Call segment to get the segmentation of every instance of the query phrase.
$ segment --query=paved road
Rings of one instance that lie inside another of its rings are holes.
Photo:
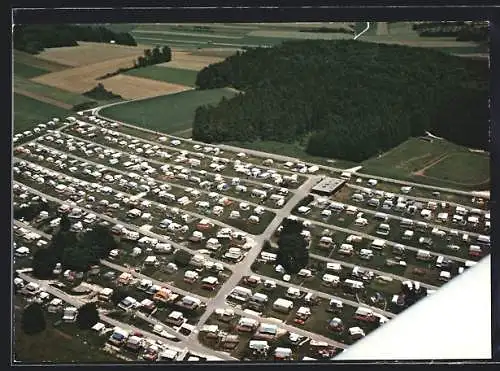
[[[174,292],[184,296],[189,296],[194,297],[199,299],[203,302],[206,302],[209,298],[197,295],[185,290],[179,288],[166,282],[160,281],[135,271],[134,269],[124,267],[124,266],[116,264],[104,259],[99,261],[103,265],[118,271],[123,272],[129,273],[133,276],[140,279],[147,279],[152,281],[153,283],[167,288]],[[49,240],[53,237],[45,233],[30,226],[25,223],[14,220],[14,224],[18,225],[23,228],[27,229],[36,233]]]
[[[167,288],[176,293],[178,293],[184,296],[190,296],[198,299],[203,302],[207,302],[207,298],[203,296],[197,295],[188,291],[179,288],[162,281],[157,280],[148,276],[134,271],[133,269],[127,268],[121,265],[113,263],[107,260],[103,259],[99,262],[105,266],[118,271],[123,272],[129,273],[133,276],[142,280],[151,280],[154,284],[162,286]]]
[[[370,26],[370,22],[366,22],[366,27],[361,32],[356,35],[355,35],[353,39],[356,40],[366,32],[369,30]]]
[[[80,209],[88,213],[93,213],[101,219],[110,222],[110,223],[123,225],[126,229],[139,232],[141,234],[150,237],[155,238],[162,242],[169,243],[176,248],[186,251],[192,254],[196,252],[161,235],[151,232],[152,231],[143,230],[136,226],[108,216],[103,214],[98,213],[94,210],[92,210],[80,207]],[[15,181],[13,182],[25,187],[32,193],[40,196],[59,204],[66,204],[67,202],[53,196],[46,194],[26,185],[21,182]],[[234,269],[234,266],[217,260],[206,257],[207,261],[215,262],[223,265],[226,269],[230,270]]]
[[[186,214],[190,215],[199,219],[209,219],[216,225],[226,228],[230,228],[234,230],[238,229],[217,219],[210,218],[209,216],[205,215],[192,211],[188,211],[183,209],[182,212]],[[18,157],[14,157],[13,160],[14,163],[23,161],[29,163],[43,167],[49,169],[52,173],[60,174],[73,179],[82,180],[81,178],[49,168],[27,159],[22,159]],[[108,187],[112,189],[116,193],[120,193],[128,197],[135,197],[137,196],[122,190],[118,190],[112,187],[113,183],[112,185],[107,184]],[[149,199],[147,200],[153,205],[160,206],[164,206],[168,208],[166,209],[172,210],[176,206],[171,206]],[[127,172],[115,169],[107,168],[110,170],[122,174],[126,175]],[[79,159],[86,162],[90,163],[93,161],[86,160],[81,157],[76,157]],[[147,195],[147,193],[143,193],[145,198]],[[179,188],[185,188],[180,186]]]
[[[370,178],[394,184],[407,185],[430,190],[452,193],[462,195],[473,196],[474,192],[464,191],[451,188],[432,186],[414,182],[404,181],[363,173],[355,172],[356,176],[363,178]],[[260,151],[252,150],[240,147],[221,144],[217,144],[218,147],[224,150],[236,152],[243,152],[258,157],[269,158],[284,162],[288,161],[297,162],[303,162],[303,160],[296,158],[269,153]],[[98,117],[108,120],[117,122],[125,126],[137,129],[138,127],[133,125],[107,118],[99,114],[99,110],[110,105],[107,105],[88,110]],[[328,171],[340,173],[346,169],[316,164],[320,169]],[[169,134],[164,134],[164,136],[174,138],[185,142],[186,138],[177,137]],[[190,139],[189,142],[195,144],[206,145],[206,143]],[[145,131],[156,133],[156,132],[142,128],[139,128]],[[118,102],[118,104],[128,103],[126,102]]]
[[[169,348],[185,354],[185,348],[187,348],[191,351],[225,360],[236,360],[236,359],[222,352],[218,352],[187,339],[186,337],[165,326],[165,330],[172,333],[175,336],[179,338],[186,338],[186,340],[176,343],[169,341],[169,340],[131,325],[118,321],[100,313],[100,320],[107,323],[124,329],[130,332],[140,332],[152,339],[161,343],[166,344]],[[83,300],[70,295],[54,287],[50,286],[47,282],[36,279],[23,273],[19,273],[19,277],[26,281],[39,283],[41,289],[63,300],[72,306],[79,307],[87,302]]]
[[[124,122],[115,120],[111,120],[103,116],[97,115],[95,116],[97,117],[118,123],[123,126],[133,129],[139,129],[142,131],[152,134],[156,136],[160,135],[185,142],[202,145],[203,146],[215,146],[203,142],[195,141],[191,139],[187,140],[186,138],[176,136],[171,134],[159,133],[156,131],[141,127],[141,128]],[[192,151],[187,149],[171,146],[154,141],[147,140],[141,137],[140,139],[146,142],[179,152],[184,151],[193,154],[198,154],[198,152]],[[269,169],[278,170],[283,173],[290,174],[297,174],[291,170],[285,169],[278,169],[261,164],[255,165],[263,169]],[[218,147],[223,151],[216,157],[222,157],[227,158],[234,162],[235,158],[231,157],[222,156],[224,152],[224,145],[214,145]],[[246,149],[242,148],[236,153],[243,152],[248,154],[252,154]],[[272,154],[268,153],[269,156],[256,156],[259,157],[266,157],[262,160],[269,158],[273,159]],[[97,126],[89,122],[86,124]],[[236,152],[230,149],[229,152]],[[297,158],[293,161],[299,161]],[[124,101],[119,103],[125,103]]]
[[[303,184],[280,212],[273,220],[263,233],[256,237],[255,246],[248,253],[243,261],[231,267],[234,272],[221,288],[215,298],[208,300],[206,309],[202,316],[198,322],[197,327],[201,328],[215,309],[227,307],[226,297],[244,276],[251,274],[250,266],[260,252],[264,241],[269,239],[284,218],[289,215],[296,203],[301,200],[304,195],[308,193],[318,180],[317,178],[311,178]],[[302,331],[301,329],[286,325],[289,330],[294,332],[301,333],[314,340],[320,341],[324,341],[328,340],[331,345],[346,347],[345,345],[335,342],[320,335]],[[42,195],[48,199],[60,203],[64,202],[54,197],[49,196],[35,190],[33,193]],[[101,214],[93,213],[105,220],[113,221],[118,224],[118,221]],[[190,338],[189,346],[190,348],[192,343],[198,343],[194,333]],[[113,268],[124,271],[128,271],[126,268],[113,265]],[[130,227],[120,221],[121,224],[128,228]],[[26,186],[29,190],[34,190],[30,187]],[[109,261],[104,264],[110,266]],[[82,209],[86,211],[91,211]]]
[[[296,217],[301,220],[307,220],[313,224],[321,226],[325,228],[331,229],[350,234],[354,234],[370,240],[383,239],[358,231],[356,231],[346,228],[339,227],[334,225],[321,222],[300,217]],[[422,249],[411,246],[406,245],[388,240],[384,240],[386,241],[386,245],[391,246],[401,246],[405,248],[405,250],[412,251],[416,252]],[[430,251],[430,254],[436,257],[441,255],[446,258],[450,259],[454,261],[465,262],[469,260],[458,257],[436,252]]]
[[[371,308],[374,312],[384,316],[388,318],[395,318],[396,314],[389,312],[373,306],[370,306],[366,304],[362,304],[356,301],[351,300],[339,297],[332,295],[319,291],[307,288],[287,282],[285,286],[297,288],[303,292],[309,292],[313,293],[318,296],[329,300],[332,299],[336,299],[342,302],[347,305],[352,306],[356,308],[360,306],[365,307]],[[266,279],[270,279],[269,277],[261,275],[257,273],[251,273],[254,275],[259,277],[264,280]],[[276,282],[278,280],[272,279]]]
[[[72,154],[63,152],[63,151],[45,145],[40,143],[36,144],[41,147],[46,149],[55,151],[58,153],[64,154],[68,156],[68,158],[72,158],[98,166],[104,167],[104,169],[127,176],[131,172],[112,167]],[[234,196],[226,196],[222,194],[221,195],[229,198],[234,201],[240,202],[240,203],[244,202],[253,207],[259,206],[265,210],[270,211],[281,210],[267,207],[266,206],[254,203],[248,200],[238,198]],[[154,175],[153,177],[157,183],[169,185],[178,188],[182,189],[193,188],[176,183],[158,179]],[[212,192],[196,188],[201,193],[207,195]],[[154,162],[147,159],[148,158],[143,158],[145,161]],[[23,160],[29,162],[33,162],[29,160]],[[158,165],[163,163],[157,162]],[[112,149],[111,147],[103,147]],[[125,194],[122,190],[120,192]],[[261,186],[264,183],[260,183]],[[188,210],[186,213],[190,213]]]
[[[449,205],[454,207],[459,206],[465,207],[464,206],[464,204],[443,200],[441,200],[434,198],[428,198],[408,195],[399,193],[389,192],[387,192],[393,194],[396,198],[398,197],[402,197],[406,199],[413,200],[426,203],[430,201],[439,202],[445,202]],[[365,187],[350,183],[347,183],[346,186],[353,189],[362,190],[367,189],[367,187]],[[477,208],[483,215],[489,212],[490,211],[478,208]],[[472,208],[469,206],[467,206],[467,208]]]
[[[371,271],[375,274],[382,276],[389,277],[401,281],[406,281],[411,279],[386,272],[381,271],[371,268],[366,267],[359,265],[354,264],[343,261],[333,259],[319,255],[313,254],[308,254],[311,258],[327,262],[338,263],[346,267],[353,268],[357,266],[363,270],[367,270]],[[437,290],[438,287],[428,284],[424,283],[420,283],[421,286],[431,290]]]
[[[274,320],[270,317],[257,316],[250,314],[239,308],[228,305],[226,305],[222,308],[231,308],[236,314],[241,316],[255,319],[262,323],[273,323],[278,325],[279,327],[292,333],[307,337],[311,339],[320,342],[325,342],[333,346],[345,349],[349,347],[347,345],[333,340],[324,336],[309,332],[303,329],[283,323],[276,319]]]
[[[209,299],[206,298],[169,285],[145,275],[130,270],[124,267],[105,260],[99,261],[103,265],[118,271],[131,273],[134,276],[141,279],[149,279],[154,283],[168,288],[175,292],[179,293],[185,296],[195,297],[205,302]],[[20,277],[28,281],[38,282],[44,290],[63,299],[70,304],[79,307],[87,302],[80,297],[72,296],[54,287],[48,285],[45,281],[37,280],[30,276],[20,273]],[[189,337],[177,332],[160,321],[147,316],[141,316],[138,312],[138,315],[146,321],[154,325],[157,324],[161,324],[166,332],[182,340],[182,343],[171,343],[174,344],[184,344],[189,345],[189,350],[193,349],[192,344],[195,344],[194,349],[196,349],[196,339],[192,339],[195,336]],[[38,234],[48,240],[52,239],[52,236],[25,223],[14,220],[14,224]],[[126,324],[113,319],[115,326],[126,328]],[[211,354],[219,354],[208,348],[202,347],[204,353],[207,349],[213,353]],[[101,315],[101,319],[105,319],[108,318]],[[194,335],[198,334],[196,330],[193,334]],[[233,359],[232,356],[226,359]],[[139,331],[144,332],[141,328]]]
[[[251,265],[259,255],[265,240],[269,239],[281,223],[283,219],[289,215],[296,203],[302,199],[302,195],[308,193],[310,189],[314,186],[317,180],[311,178],[306,181],[298,190],[285,206],[279,212],[266,229],[261,235],[255,237],[255,245],[247,254],[244,260],[235,266],[233,270],[233,274],[220,289],[216,298],[208,303],[205,313],[202,316],[199,321],[199,325],[202,326],[211,314],[213,310],[224,307],[225,303],[225,299],[227,296],[243,277],[251,273],[250,267]]]
[[[386,210],[378,210],[370,209],[362,207],[355,203],[343,203],[349,206],[353,206],[357,208],[357,212],[362,212],[367,214],[374,215],[380,213],[386,214],[388,218],[400,221],[402,220],[413,219],[411,216],[405,217],[400,216],[388,213]],[[459,228],[453,228],[440,224],[435,223],[422,219],[421,221],[425,222],[429,227],[434,228],[434,227],[448,232],[453,231],[460,231],[465,233],[472,237],[476,237],[480,235],[479,233],[466,231]]]
[[[190,154],[195,158],[200,159],[197,155],[201,153],[172,146],[169,146],[165,144],[142,138],[138,138],[141,142],[155,145],[161,148],[175,151],[177,153],[186,152]],[[139,155],[130,151],[125,151],[123,148],[111,147],[98,142],[97,144],[102,147],[136,156],[136,157],[144,159],[144,161],[155,163],[163,166],[166,163]],[[94,141],[91,141],[81,137],[70,134],[66,132],[61,132],[61,134],[79,141],[96,144]],[[283,169],[278,169],[260,164],[259,165],[251,164],[260,168],[276,170],[280,173],[295,174],[291,171]],[[262,186],[263,182],[247,178],[242,178],[241,180],[248,183]],[[221,176],[230,182],[233,177],[228,176],[206,170],[204,170],[206,174],[214,175],[219,175]],[[207,156],[203,159],[208,159],[212,157],[222,157],[214,155],[212,156]],[[199,170],[191,168],[191,171],[199,173]],[[97,127],[97,126],[90,123],[87,123],[92,126]],[[230,159],[233,164],[235,159]]]

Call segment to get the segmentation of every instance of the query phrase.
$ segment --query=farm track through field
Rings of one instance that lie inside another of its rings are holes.
[[[71,109],[72,105],[41,95],[30,92],[25,90],[19,89],[15,89],[15,93],[17,93],[37,100],[46,103],[65,109]]]
[[[419,156],[413,157],[409,159],[402,162],[395,166],[397,168],[404,168],[405,166],[413,161],[419,160],[427,157],[432,154],[430,153],[426,153],[426,154]]]
[[[425,165],[424,167],[417,171],[413,173],[413,175],[420,176],[425,176],[425,171],[433,166],[434,166],[442,161],[450,155],[448,154],[445,154],[441,155],[435,160]]]

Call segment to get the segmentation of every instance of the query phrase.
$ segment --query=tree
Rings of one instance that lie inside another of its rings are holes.
[[[162,54],[164,62],[170,62],[172,59],[172,55],[171,48],[168,46],[163,46],[162,49]]]
[[[188,265],[193,255],[186,251],[182,250],[178,250],[174,255],[174,262],[180,266],[184,267]]]
[[[95,302],[90,302],[81,306],[78,310],[76,321],[77,324],[80,329],[88,329],[92,328],[95,324],[99,322],[99,314]]]
[[[152,51],[151,62],[151,64],[155,64],[163,62],[162,57],[162,55],[159,46],[155,46]]]
[[[37,250],[33,256],[32,264],[33,274],[36,278],[41,279],[49,279],[53,277],[53,270],[57,262],[57,258],[53,252],[51,248],[42,248]]]
[[[116,287],[113,292],[113,293],[110,298],[110,300],[115,306],[128,296],[131,296],[131,292],[129,289],[122,287]]]
[[[196,85],[199,89],[233,87],[245,93],[196,111],[193,123],[193,138],[210,143],[230,141],[252,142],[262,140],[290,143],[300,143],[310,155],[343,159],[358,162],[387,151],[412,136],[419,136],[428,131],[458,144],[484,149],[488,149],[488,66],[486,61],[461,58],[431,50],[409,48],[404,46],[359,43],[351,40],[328,41],[322,40],[287,41],[270,49],[258,48],[250,49],[204,68],[197,74]],[[437,22],[433,27],[449,32],[451,26]],[[423,60],[431,68],[422,68]],[[474,122],[481,127],[471,127],[470,122]]]
[[[37,303],[33,303],[24,309],[22,316],[22,328],[24,333],[28,335],[34,335],[44,331],[46,327],[46,323],[43,310],[41,305]]]
[[[67,232],[70,230],[71,226],[71,222],[69,218],[66,214],[62,214],[59,226],[59,230],[63,232]]]
[[[308,250],[307,251],[308,244],[304,237],[301,235],[302,229],[302,224],[300,221],[296,220],[285,219],[283,223],[282,222],[283,228],[279,237],[278,244],[279,248],[277,256],[277,263],[283,266],[286,272],[294,275],[307,266],[309,257]]]
[[[138,67],[145,67],[147,65],[147,61],[146,61],[145,57],[141,56],[139,56],[137,60],[137,63]]]

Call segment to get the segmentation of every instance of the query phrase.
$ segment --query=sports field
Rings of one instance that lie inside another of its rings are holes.
[[[424,183],[439,186],[475,190],[489,187],[489,154],[480,154],[473,152],[466,148],[443,140],[435,139],[431,142],[423,139],[412,138],[378,157],[362,162],[363,168],[361,172],[377,175]]]
[[[214,89],[210,90],[194,90],[137,101],[130,102],[109,107],[100,111],[100,115],[128,123],[134,125],[166,133],[173,134],[191,129],[195,111],[198,106],[210,104],[216,104],[224,97],[229,98],[235,95],[235,92],[228,89]]]
[[[128,71],[124,74],[132,76],[145,78],[162,81],[170,83],[188,86],[195,86],[197,72],[192,70],[165,67],[151,66],[139,68]]]
[[[62,118],[68,115],[69,111],[60,107],[55,106],[20,94],[14,93],[13,97],[14,101],[14,132],[17,133],[32,129],[32,128],[38,124],[47,122],[52,118],[57,117]]]

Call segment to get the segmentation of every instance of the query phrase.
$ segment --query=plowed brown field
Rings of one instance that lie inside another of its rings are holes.
[[[157,66],[163,66],[167,67],[194,70],[198,71],[202,69],[210,64],[217,63],[225,59],[222,57],[202,55],[194,55],[189,52],[183,51],[173,50],[172,55],[172,61],[165,63],[160,64]]]

